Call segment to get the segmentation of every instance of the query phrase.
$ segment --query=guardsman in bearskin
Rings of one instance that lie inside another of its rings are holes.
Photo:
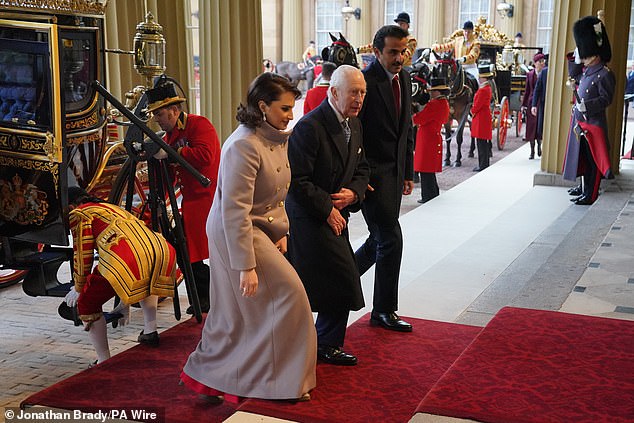
[[[456,61],[463,64],[464,70],[470,73],[477,78],[477,62],[480,55],[480,43],[477,36],[474,31],[474,24],[470,21],[466,21],[463,25],[462,34],[457,36],[450,41],[445,43],[432,45],[432,50],[438,53],[448,52],[453,51]],[[459,30],[455,33],[460,34]]]
[[[439,195],[439,188],[436,177],[436,172],[442,172],[443,139],[440,132],[443,125],[447,122],[450,112],[448,100],[449,89],[444,78],[431,78],[429,91],[431,99],[422,110],[413,116],[413,124],[417,126],[416,141],[414,156],[414,172],[420,172],[421,196],[419,203],[424,203]]]
[[[209,120],[202,116],[185,113],[181,106],[185,99],[177,95],[174,84],[164,81],[146,92],[148,99],[148,112],[152,113],[154,119],[166,133],[165,138],[166,143],[199,172],[211,180],[211,184],[207,187],[202,186],[196,178],[177,164],[172,165],[174,180],[179,185],[182,195],[182,214],[189,256],[202,311],[209,312],[209,282],[210,272],[208,267],[204,262],[209,256],[206,232],[206,223],[215,192],[220,158],[220,144],[215,129]],[[158,159],[167,159],[167,153],[161,149],[154,157]],[[187,310],[187,314],[194,314],[191,305]]]
[[[570,195],[580,195],[572,200],[578,205],[589,205],[597,200],[601,177],[611,177],[611,172],[608,151],[608,133],[606,109],[612,102],[615,86],[615,76],[605,64],[611,60],[611,49],[605,27],[599,19],[593,16],[587,16],[574,23],[573,33],[577,47],[574,54],[568,54],[569,64],[569,77],[579,82],[575,95],[575,104],[572,114],[562,178],[575,181],[578,176],[582,176],[582,187],[576,187],[570,190]]]
[[[492,114],[491,110],[492,90],[490,80],[494,75],[492,68],[495,65],[483,64],[478,66],[479,81],[480,85],[474,96],[473,104],[471,108],[472,120],[470,129],[471,137],[476,139],[476,144],[478,155],[478,166],[473,169],[473,171],[481,171],[489,166],[492,135]]]
[[[98,364],[110,358],[105,319],[102,308],[105,303],[116,295],[120,298],[122,304],[114,310],[124,315],[119,324],[127,323],[130,304],[139,302],[144,315],[144,329],[138,337],[138,342],[151,346],[159,346],[159,336],[157,330],[156,313],[159,296],[174,297],[176,257],[174,248],[159,234],[152,231],[140,220],[125,210],[87,194],[82,188],[70,187],[69,192],[69,205],[71,209],[69,216],[74,248],[73,273],[74,286],[66,296],[65,301],[70,308],[76,306],[79,316],[96,351]],[[98,264],[93,270],[94,250],[98,252]]]

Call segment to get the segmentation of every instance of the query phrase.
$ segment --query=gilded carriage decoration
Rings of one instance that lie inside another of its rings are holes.
[[[10,181],[0,179],[0,217],[5,220],[13,221],[21,225],[41,225],[45,220],[48,213],[49,204],[47,198],[47,194],[37,188],[34,184],[28,183],[24,183],[21,177],[16,173]]]

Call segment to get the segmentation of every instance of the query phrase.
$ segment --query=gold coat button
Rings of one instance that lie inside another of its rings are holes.
[[[271,205],[267,205],[265,208],[267,210],[269,210],[273,207]]]
[[[290,165],[287,161],[286,166],[288,168],[290,168]]]
[[[270,151],[274,151],[274,147],[272,145],[270,148]]]
[[[280,201],[278,204],[278,207],[284,207],[284,201]]]
[[[278,173],[281,172],[281,167],[279,167],[276,169]]]
[[[276,187],[276,192],[278,192],[282,189],[280,187]]]
[[[269,223],[273,222],[274,218],[275,217],[269,216],[268,219]]]

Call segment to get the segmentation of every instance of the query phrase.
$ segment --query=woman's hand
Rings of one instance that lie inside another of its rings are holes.
[[[288,239],[286,235],[278,241],[275,245],[278,250],[283,254],[285,254],[287,251],[287,241]]]
[[[327,222],[330,227],[335,235],[340,236],[342,232],[346,226],[346,221],[340,213],[336,207],[333,207],[330,214],[327,219]]]
[[[240,271],[240,286],[241,292],[243,297],[252,297],[256,295],[258,284],[258,279],[257,274],[254,267],[253,269]]]

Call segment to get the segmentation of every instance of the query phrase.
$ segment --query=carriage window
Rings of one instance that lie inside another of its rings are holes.
[[[63,75],[62,80],[62,91],[64,95],[67,113],[81,110],[86,107],[93,97],[93,91],[90,87],[90,82],[96,79],[96,63],[94,34],[88,33],[74,34],[63,34],[61,45],[62,71]]]
[[[50,54],[48,33],[40,30],[9,27],[0,27],[0,124],[4,124],[47,128],[51,127],[50,71],[49,60]]]

